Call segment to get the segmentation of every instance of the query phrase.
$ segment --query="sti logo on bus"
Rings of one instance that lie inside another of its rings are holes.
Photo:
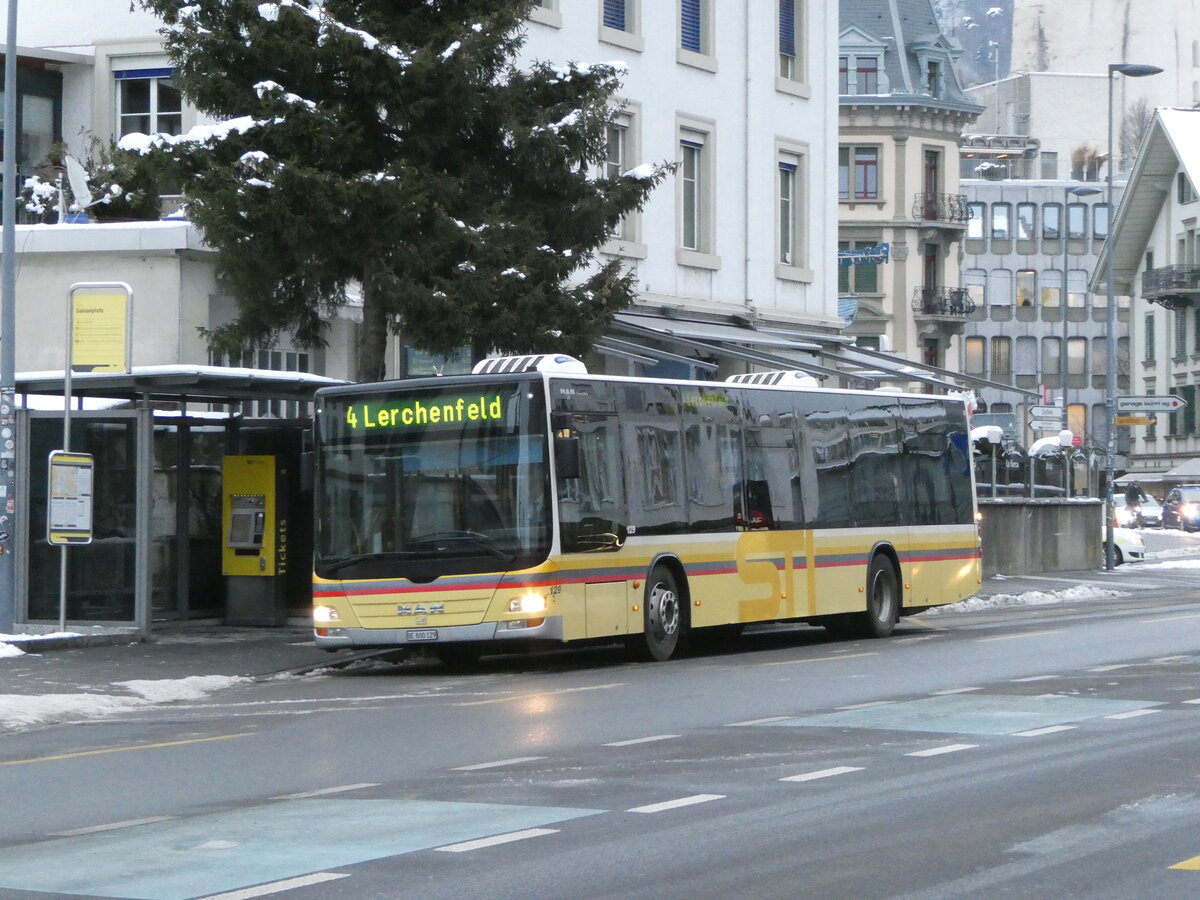
[[[500,396],[479,396],[470,398],[461,397],[451,400],[428,402],[418,400],[396,403],[365,403],[348,406],[345,419],[346,425],[352,430],[381,428],[389,429],[459,424],[465,422],[497,420],[503,417],[503,404]]]

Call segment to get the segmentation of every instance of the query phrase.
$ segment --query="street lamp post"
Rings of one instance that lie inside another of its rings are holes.
[[[1068,392],[1069,368],[1067,348],[1068,343],[1069,253],[1069,212],[1070,198],[1096,195],[1102,193],[1100,188],[1078,185],[1065,188],[1062,216],[1059,226],[1063,247],[1063,264],[1062,291],[1060,301],[1060,310],[1062,318],[1062,332],[1060,354],[1060,363],[1062,402],[1065,427],[1070,428]],[[1068,495],[1070,478],[1066,451],[1064,449],[1064,497]]]
[[[10,437],[0,436],[0,484],[5,492],[0,508],[0,632],[11,632],[15,619],[16,598],[15,585],[15,554],[18,514],[16,503],[16,474],[15,429],[8,424],[15,421],[15,255],[17,112],[16,56],[17,0],[8,0],[4,74],[3,186],[0,195],[3,203],[2,222],[2,262],[0,266],[0,424]],[[3,446],[5,442],[13,442],[12,448]]]
[[[1113,127],[1113,76],[1118,73],[1127,77],[1142,77],[1161,73],[1162,69],[1153,65],[1126,63],[1109,64],[1107,68],[1108,91],[1107,98],[1107,135],[1108,155],[1106,175],[1107,204],[1109,211],[1109,223],[1105,249],[1107,306],[1106,311],[1106,401],[1105,406],[1107,423],[1105,529],[1106,571],[1115,569],[1113,484],[1115,475],[1116,431],[1117,350],[1116,327],[1117,322],[1114,277],[1114,246],[1111,240],[1115,218],[1113,214],[1114,154]]]

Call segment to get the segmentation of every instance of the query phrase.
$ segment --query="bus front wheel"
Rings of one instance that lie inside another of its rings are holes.
[[[882,555],[875,555],[868,570],[866,585],[866,611],[857,614],[857,629],[859,636],[869,638],[887,638],[893,631],[899,616],[900,602],[899,582],[895,567],[889,559]]]
[[[677,584],[674,576],[667,568],[660,566],[653,569],[646,583],[643,606],[643,616],[644,630],[642,636],[632,635],[632,649],[637,657],[646,661],[667,661],[677,648],[684,625],[683,620],[684,613]]]

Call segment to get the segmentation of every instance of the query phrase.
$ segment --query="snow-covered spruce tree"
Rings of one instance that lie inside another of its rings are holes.
[[[651,165],[611,178],[598,176],[620,74],[612,65],[516,65],[530,0],[139,0],[165,21],[164,38],[185,98],[222,125],[195,129],[184,136],[127,137],[121,144],[165,157],[183,186],[189,217],[201,228],[240,307],[237,320],[207,333],[215,346],[231,350],[289,334],[302,346],[320,345],[324,336],[323,316],[345,301],[350,285],[361,287],[364,319],[357,374],[362,381],[383,377],[387,333],[398,329],[416,346],[440,353],[462,345],[522,352],[539,349],[581,353],[633,296],[633,282],[614,261],[602,265],[595,254],[622,215],[639,208],[668,170]]]

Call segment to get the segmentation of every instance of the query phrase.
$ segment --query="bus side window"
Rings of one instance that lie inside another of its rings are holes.
[[[577,416],[572,424],[579,437],[579,477],[562,480],[558,487],[563,547],[566,552],[585,552],[599,549],[616,550],[623,543],[626,532],[626,518],[619,427],[614,416]]]

